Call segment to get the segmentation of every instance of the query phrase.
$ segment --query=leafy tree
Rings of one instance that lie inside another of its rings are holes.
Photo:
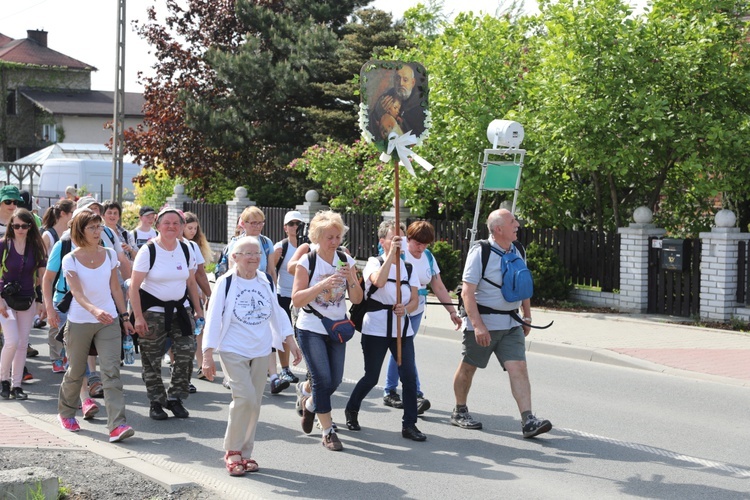
[[[188,0],[166,0],[166,7],[169,13],[164,23],[157,22],[155,7],[149,10],[149,22],[138,30],[152,44],[157,57],[156,76],[145,79],[145,128],[127,133],[127,148],[147,167],[153,168],[159,161],[173,175],[208,179],[217,174],[240,183],[252,177],[254,187],[266,182],[285,187],[295,179],[282,167],[314,141],[313,134],[319,127],[306,116],[304,110],[315,104],[323,108],[335,100],[313,84],[329,81],[332,68],[336,68],[335,50],[342,28],[355,7],[365,4],[366,0],[348,0],[336,2],[298,0],[258,2],[247,0]],[[210,182],[200,185],[203,193],[210,189]]]
[[[659,224],[689,233],[705,227],[713,197],[731,184],[725,175],[727,165],[737,165],[737,157],[746,158],[748,150],[746,136],[748,101],[748,69],[740,56],[745,52],[745,31],[736,8],[739,3],[698,0],[682,3],[656,1],[650,14],[633,18],[630,7],[619,0],[596,0],[588,2],[565,0],[558,2],[540,1],[544,34],[538,38],[538,64],[529,76],[525,106],[519,116],[527,128],[527,147],[534,152],[525,171],[522,206],[528,216],[542,226],[585,226],[610,229],[622,226],[635,207],[646,204],[656,212]]]

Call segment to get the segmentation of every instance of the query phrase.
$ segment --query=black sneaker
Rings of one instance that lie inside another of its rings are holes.
[[[196,393],[197,392],[197,388],[191,383],[189,383],[189,393],[192,394]]]
[[[278,394],[285,389],[289,387],[289,381],[283,379],[279,377],[280,378],[275,378],[271,380],[270,387],[272,394]]]
[[[170,399],[167,403],[167,409],[171,411],[175,417],[180,418],[189,418],[189,413],[184,407],[180,399]]]
[[[155,420],[164,420],[168,419],[168,415],[163,409],[162,405],[158,402],[152,401],[150,405],[149,417]]]
[[[427,438],[426,435],[419,431],[419,430],[416,426],[412,425],[413,426],[406,427],[402,429],[402,437],[416,441],[423,442],[421,441],[426,441]]]
[[[22,400],[26,400],[28,397],[24,392],[21,387],[15,387],[13,388],[12,388],[10,393],[11,399]]]
[[[397,392],[392,390],[388,394],[384,396],[383,401],[384,405],[398,409],[403,409],[403,404],[400,397]]]
[[[345,410],[346,425],[349,430],[354,431],[360,431],[361,427],[358,421],[358,412],[348,411],[350,410]]]
[[[530,438],[549,431],[552,429],[552,425],[550,421],[543,419],[539,419],[533,415],[529,415],[529,416],[526,422],[522,427],[523,437],[526,438]]]
[[[1,397],[6,400],[10,398],[11,389],[11,385],[10,381],[2,381],[1,383],[0,381],[1,386],[0,397]]]
[[[425,397],[417,397],[417,414],[420,415],[424,414],[425,412],[431,408],[431,404],[429,400],[424,398]]]
[[[288,368],[283,368],[280,374],[279,375],[282,380],[286,380],[287,381],[291,384],[295,384],[299,382],[299,378]]]
[[[467,429],[477,430],[482,429],[482,423],[474,419],[468,412],[468,408],[465,406],[461,408],[455,408],[452,413],[450,421],[452,425]]]

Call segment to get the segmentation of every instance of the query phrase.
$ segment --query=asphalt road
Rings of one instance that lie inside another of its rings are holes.
[[[294,408],[295,397],[292,388],[275,397],[266,392],[254,455],[262,471],[242,478],[229,478],[222,464],[222,441],[231,394],[218,383],[194,380],[199,392],[185,402],[192,418],[155,421],[148,418],[148,405],[140,376],[140,363],[123,369],[129,422],[138,434],[121,446],[155,464],[210,487],[220,485],[230,498],[252,497],[357,498],[437,498],[484,497],[565,498],[635,496],[654,498],[750,498],[750,432],[746,424],[750,406],[747,389],[625,368],[534,354],[529,355],[535,413],[556,425],[550,433],[530,441],[521,438],[519,417],[505,375],[496,363],[476,375],[469,400],[470,411],[485,424],[483,431],[467,431],[448,424],[453,403],[452,376],[461,351],[457,335],[455,339],[417,336],[417,358],[423,388],[433,407],[418,424],[429,440],[421,444],[401,438],[401,412],[382,406],[380,389],[373,390],[360,411],[361,432],[339,431],[345,450],[338,454],[322,448],[318,429],[308,436],[302,433]],[[30,412],[54,423],[60,375],[51,373],[44,355],[29,361],[30,369],[40,380],[25,387],[31,398],[24,403]],[[343,425],[343,408],[354,383],[362,374],[361,352],[357,336],[348,346],[345,380],[334,400],[334,419]],[[103,413],[94,422],[82,422],[82,433],[103,441],[106,436]],[[34,332],[36,347],[42,343],[40,332]]]

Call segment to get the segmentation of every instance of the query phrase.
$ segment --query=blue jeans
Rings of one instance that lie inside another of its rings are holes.
[[[384,359],[389,350],[394,356],[396,352],[396,338],[379,337],[363,334],[361,343],[363,351],[365,374],[357,383],[346,406],[346,410],[352,412],[359,412],[362,402],[369,392],[377,384]],[[401,338],[402,350],[402,363],[398,370],[398,374],[402,381],[403,391],[403,406],[404,412],[402,422],[404,428],[415,425],[417,421],[417,406],[416,369],[414,359],[414,347],[413,336]]]
[[[296,330],[298,343],[312,377],[312,392],[314,409],[315,413],[325,414],[331,412],[331,397],[341,383],[343,376],[346,348],[346,344],[333,342],[329,336],[301,329]]]
[[[398,366],[396,362],[395,356],[391,355],[387,368],[384,395],[386,395],[391,391],[395,391],[397,388],[399,379],[398,372]],[[417,334],[420,326],[423,312],[410,317],[410,324],[415,335]],[[423,397],[423,395],[417,369],[415,363],[415,369],[417,389],[417,397]]]

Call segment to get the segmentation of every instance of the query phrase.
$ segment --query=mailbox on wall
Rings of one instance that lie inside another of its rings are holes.
[[[662,245],[660,266],[662,270],[681,271],[685,271],[687,264],[685,239],[662,239]]]

